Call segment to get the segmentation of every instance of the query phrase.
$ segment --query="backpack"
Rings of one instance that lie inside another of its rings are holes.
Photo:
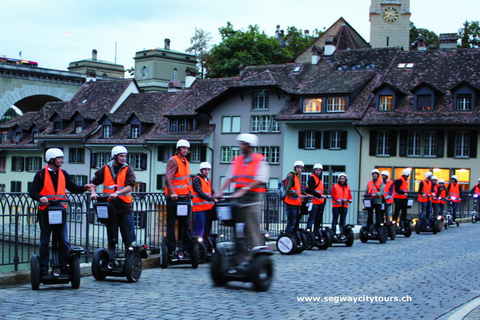
[[[277,194],[278,197],[282,200],[284,200],[287,194],[285,183],[285,179],[282,180],[282,181],[278,183]]]

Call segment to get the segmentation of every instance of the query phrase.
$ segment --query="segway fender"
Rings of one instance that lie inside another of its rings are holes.
[[[262,254],[269,255],[273,255],[274,253],[274,252],[270,247],[266,246],[257,246],[253,248],[252,249],[251,254],[253,255]]]

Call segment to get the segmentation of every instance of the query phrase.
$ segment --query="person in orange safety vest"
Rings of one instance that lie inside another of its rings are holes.
[[[193,179],[193,206],[192,210],[194,215],[193,220],[194,227],[193,232],[194,236],[198,236],[204,238],[204,235],[208,236],[211,226],[212,221],[211,216],[212,215],[211,211],[214,205],[218,200],[212,197],[214,192],[212,188],[211,181],[208,177],[211,170],[211,166],[209,162],[202,162],[199,167],[200,171]],[[209,241],[204,241],[205,245],[209,245]]]

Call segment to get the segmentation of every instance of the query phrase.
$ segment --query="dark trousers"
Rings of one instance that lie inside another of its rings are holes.
[[[340,235],[344,234],[345,229],[346,217],[346,216],[348,212],[348,208],[342,207],[333,207],[332,210],[333,217],[332,222],[332,229],[335,235],[336,231],[336,227],[338,223],[338,219],[340,216],[340,223],[339,227],[340,231]]]
[[[68,239],[68,228],[66,222],[63,227],[59,227],[52,230],[48,222],[48,214],[46,210],[40,210],[38,214],[38,218],[41,232],[40,235],[40,242],[39,251],[40,265],[41,269],[45,271],[48,270],[49,264],[49,251],[50,235],[52,235],[52,248],[57,249],[59,262],[59,267],[65,267],[68,263],[68,257],[69,249],[70,245]]]
[[[401,210],[400,221],[400,226],[404,228],[404,223],[407,217],[407,204],[408,198],[402,199],[395,198],[394,200],[395,208],[393,216],[393,221],[397,221],[398,218]]]
[[[383,223],[382,204],[373,204],[372,202],[372,207],[368,208],[367,209],[368,216],[367,219],[367,230],[372,231],[373,231],[373,213],[375,210],[375,229],[379,228],[381,223]]]
[[[132,244],[136,240],[136,236],[134,226],[134,218],[133,213],[120,214],[116,214],[114,219],[109,222],[107,226],[107,230],[108,244],[110,249],[115,249],[115,247],[118,242],[118,230],[120,227],[120,231],[124,245],[127,247]]]
[[[293,232],[295,229],[300,208],[300,206],[296,206],[288,204],[286,204],[287,226],[286,224],[285,232],[286,231]]]
[[[313,210],[315,213],[314,221],[313,226],[313,231],[315,231],[319,230],[321,225],[323,225],[323,218],[324,214],[325,202],[321,203],[323,204],[314,204],[313,206]],[[310,221],[310,216],[309,219]],[[307,227],[308,229],[308,224]]]
[[[174,252],[176,247],[175,227],[177,220],[177,206],[178,200],[173,200],[167,196],[167,244],[169,248],[170,253]],[[181,217],[178,221],[178,239],[183,239],[183,248],[179,248],[182,250],[189,250],[192,238],[190,227],[191,212],[185,217]]]

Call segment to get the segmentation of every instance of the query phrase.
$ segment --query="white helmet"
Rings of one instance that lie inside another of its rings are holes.
[[[433,176],[432,175],[431,180],[438,180],[438,177],[437,176]]]
[[[299,166],[305,167],[304,166],[304,162],[303,161],[297,160],[296,162],[295,160],[294,167]]]
[[[457,175],[453,175],[452,174],[451,179],[455,179],[458,183],[458,176]]]
[[[177,141],[176,147],[177,149],[181,147],[186,147],[190,148],[190,144],[189,141],[185,140],[186,139],[181,139]]]
[[[252,147],[257,147],[258,145],[258,137],[255,135],[246,133],[242,133],[237,136],[236,140],[239,141],[249,144]]]
[[[378,173],[376,174],[380,175],[380,171],[378,169],[374,169],[370,172],[373,174],[374,173]]]
[[[438,179],[438,183],[445,183],[445,180],[444,179],[440,179],[439,181]]]
[[[347,180],[347,175],[345,173],[341,173],[338,175],[338,179],[342,176],[344,176]]]
[[[199,167],[200,170],[205,169],[211,169],[211,166],[209,162],[202,162]]]
[[[322,169],[323,171],[323,167],[322,164],[318,163],[314,165],[313,169]]]
[[[64,155],[63,151],[61,149],[57,148],[51,148],[47,150],[45,154],[45,160],[47,163],[52,159],[54,159],[58,157],[63,157]]]
[[[111,158],[112,158],[116,155],[123,153],[127,154],[128,153],[127,149],[123,146],[116,146],[112,148],[111,153]]]
[[[480,183],[480,178],[478,180]]]
[[[425,173],[425,178],[431,177],[433,174],[433,173],[429,171]]]
[[[404,169],[402,173],[402,175],[408,176],[409,174],[410,176],[410,170],[408,169]]]
[[[390,174],[389,171],[384,170],[384,171],[381,172],[381,175],[386,175],[388,178]]]

